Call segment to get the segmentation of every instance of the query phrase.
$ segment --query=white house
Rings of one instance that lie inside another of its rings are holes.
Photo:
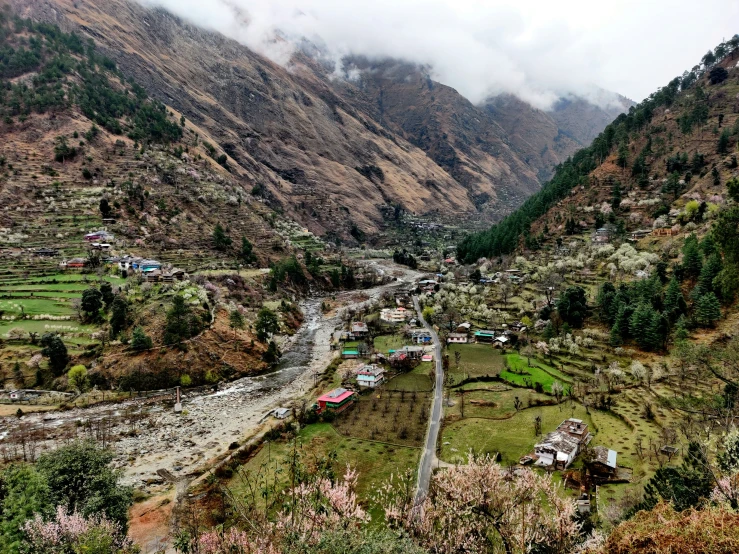
[[[358,386],[363,387],[375,388],[384,382],[384,370],[382,367],[374,365],[365,365],[358,370],[356,374],[357,376],[357,382]]]
[[[579,442],[565,432],[555,431],[546,435],[543,442],[535,445],[535,453],[538,458],[536,465],[547,467],[552,466],[556,469],[565,469],[572,463],[578,452]]]
[[[468,337],[466,333],[451,333],[448,335],[447,342],[449,343],[462,344],[466,344],[468,341]]]
[[[556,430],[546,435],[543,441],[535,445],[535,453],[538,458],[536,465],[547,467],[552,466],[556,469],[566,469],[585,445],[589,443],[592,437],[588,430],[588,425],[579,419],[570,418],[562,422]]]
[[[399,307],[395,309],[382,309],[380,315],[381,320],[393,323],[404,323],[408,317],[413,313],[403,307]]]
[[[274,417],[275,417],[279,419],[283,419],[287,418],[290,414],[290,410],[287,408],[282,407],[280,408],[276,408],[273,413]]]

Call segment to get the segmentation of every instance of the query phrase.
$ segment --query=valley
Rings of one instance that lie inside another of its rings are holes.
[[[15,554],[89,551],[116,554],[371,554],[696,552],[718,536],[717,554],[736,551],[739,483],[737,292],[739,284],[739,34],[721,42],[691,68],[638,103],[594,85],[553,83],[550,88],[495,86],[471,103],[432,64],[347,49],[335,60],[321,38],[271,28],[269,47],[285,50],[280,58],[216,24],[190,21],[154,2],[73,0],[8,0],[0,11],[0,381],[0,551]],[[218,7],[246,32],[265,14],[242,11],[239,2]],[[655,532],[655,521],[678,522]],[[637,549],[628,534],[645,537]]]

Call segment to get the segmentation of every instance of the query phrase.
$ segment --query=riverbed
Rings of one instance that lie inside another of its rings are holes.
[[[25,415],[20,421],[30,428],[42,428],[54,438],[40,441],[38,451],[54,447],[74,436],[92,435],[110,446],[115,453],[114,465],[123,470],[123,482],[151,492],[164,484],[158,470],[165,470],[176,478],[204,471],[211,461],[226,452],[233,443],[240,442],[255,434],[274,408],[282,406],[287,407],[305,397],[311,390],[317,376],[324,371],[336,352],[329,350],[332,332],[343,323],[337,314],[325,316],[321,311],[322,298],[315,297],[300,303],[305,318],[299,330],[284,345],[283,357],[275,369],[259,375],[245,377],[227,384],[214,393],[185,396],[182,402],[183,411],[179,414],[173,413],[172,402],[159,399],[140,400],[134,399],[117,404]],[[384,261],[373,261],[377,267],[398,280],[372,289],[340,293],[336,299],[341,307],[357,309],[379,298],[383,292],[411,282],[419,276],[418,272]],[[20,424],[16,418],[3,418],[0,427]]]

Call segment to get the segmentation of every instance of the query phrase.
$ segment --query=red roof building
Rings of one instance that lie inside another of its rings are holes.
[[[330,392],[325,394],[318,398],[318,407],[317,412],[321,413],[326,410],[332,410],[337,413],[341,412],[353,404],[355,395],[355,392],[342,388],[337,388]]]

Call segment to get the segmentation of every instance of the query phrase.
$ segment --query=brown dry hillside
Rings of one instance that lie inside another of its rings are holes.
[[[518,147],[484,109],[473,106],[451,88],[435,83],[420,70],[390,61],[355,84],[331,79],[326,69],[305,54],[296,55],[288,71],[223,36],[197,28],[161,10],[151,10],[129,0],[12,0],[12,5],[25,16],[57,24],[91,38],[150,93],[211,135],[218,154],[228,153],[230,164],[278,209],[316,233],[348,238],[353,225],[370,234],[382,228],[387,207],[399,205],[411,213],[482,214],[495,221],[539,188],[539,179],[556,160],[539,161],[539,153]]]
[[[634,103],[622,97],[618,97],[618,105],[601,107],[579,97],[562,98],[548,111],[539,110],[511,95],[499,95],[486,101],[485,108],[492,118],[504,131],[512,147],[523,156],[524,160],[533,166],[542,182],[549,179],[557,166],[581,148],[587,146],[612,121],[621,113],[628,110]]]

